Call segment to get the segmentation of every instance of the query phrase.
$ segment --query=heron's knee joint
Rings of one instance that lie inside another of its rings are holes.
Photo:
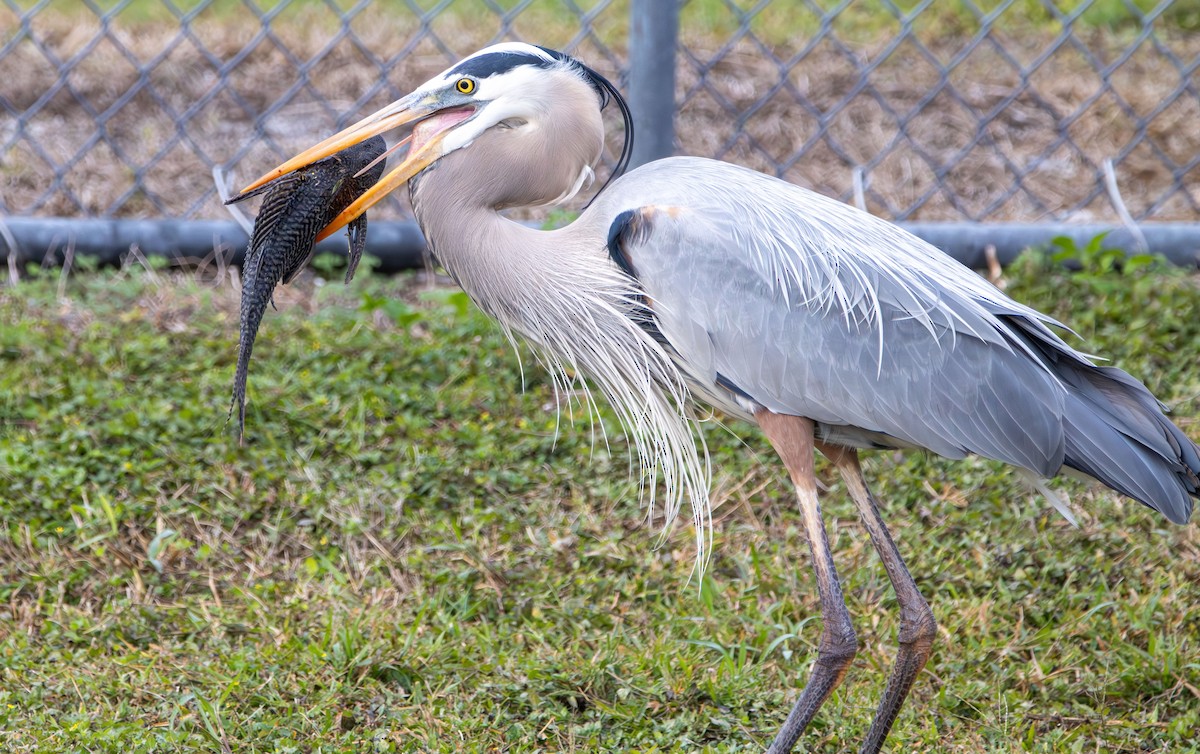
[[[848,665],[856,656],[858,649],[857,637],[852,628],[840,630],[827,631],[823,633],[818,648],[818,661],[837,667]]]
[[[934,615],[926,603],[921,610],[902,611],[900,628],[898,637],[900,644],[931,644],[937,633],[937,625]]]

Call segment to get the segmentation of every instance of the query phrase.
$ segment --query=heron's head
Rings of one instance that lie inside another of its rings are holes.
[[[618,91],[608,80],[569,55],[526,43],[503,43],[480,50],[421,85],[416,90],[278,166],[244,189],[243,195],[289,173],[387,131],[411,125],[411,133],[388,152],[408,144],[408,151],[403,161],[339,215],[318,237],[324,238],[354,219],[389,193],[448,155],[457,154],[456,159],[503,165],[505,170],[478,170],[466,172],[490,183],[486,190],[498,206],[530,206],[562,200],[578,191],[591,175],[591,167],[603,148],[603,129],[600,112],[612,98],[617,100],[625,120],[625,146],[614,176],[624,170],[631,149],[632,131],[628,109]]]

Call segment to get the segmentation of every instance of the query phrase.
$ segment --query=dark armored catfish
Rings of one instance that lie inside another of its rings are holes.
[[[256,220],[243,266],[238,355],[230,414],[237,410],[239,440],[244,436],[245,395],[249,363],[258,328],[277,284],[290,282],[312,257],[316,237],[344,209],[380,179],[384,169],[383,155],[387,146],[382,137],[376,136],[280,178],[258,189],[231,199],[229,203],[267,192]],[[367,221],[364,213],[348,225],[349,259],[345,281],[351,281],[365,248]]]

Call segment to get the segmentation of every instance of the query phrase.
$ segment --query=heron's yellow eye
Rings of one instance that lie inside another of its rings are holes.
[[[474,80],[469,78],[461,78],[456,82],[455,87],[461,94],[472,94],[476,87],[476,84]]]

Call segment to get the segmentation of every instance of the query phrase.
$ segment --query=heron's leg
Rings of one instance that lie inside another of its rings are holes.
[[[932,643],[936,633],[936,623],[930,607],[920,593],[881,517],[876,500],[866,485],[856,451],[852,449],[821,444],[820,448],[837,466],[887,573],[900,604],[901,618],[898,636],[899,646],[894,666],[886,689],[861,750],[865,754],[874,754],[880,750],[914,681],[931,654]]]
[[[785,464],[796,488],[805,531],[809,543],[819,594],[823,627],[816,660],[809,679],[788,717],[769,748],[768,754],[787,754],[833,689],[842,681],[857,650],[857,641],[838,579],[821,516],[814,470],[814,444],[813,423],[808,419],[760,410],[754,417]]]

